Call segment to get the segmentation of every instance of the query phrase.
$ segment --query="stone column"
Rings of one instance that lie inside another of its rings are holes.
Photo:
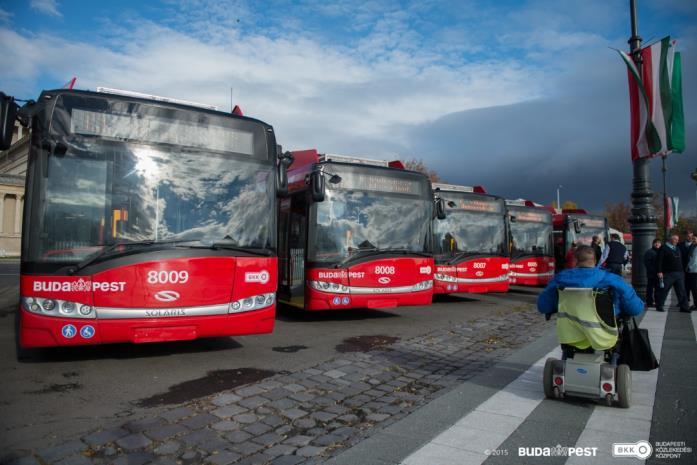
[[[21,234],[22,217],[22,213],[23,197],[18,192],[16,196],[15,211],[15,215],[14,234]]]
[[[4,234],[4,208],[6,192],[2,191],[0,191],[0,234]]]

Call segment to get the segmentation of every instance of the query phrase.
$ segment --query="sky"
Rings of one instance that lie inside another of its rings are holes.
[[[432,1],[272,0],[263,2],[238,0],[140,1],[0,0],[0,90],[20,98],[36,98],[42,89],[59,88],[76,75],[76,88],[112,87],[212,104],[228,112],[232,103],[240,105],[245,114],[272,124],[284,149],[317,148],[320,152],[386,159],[420,158],[450,184],[483,185],[489,192],[509,198],[525,198],[547,204],[555,199],[558,186],[562,197],[592,211],[601,211],[606,203],[630,202],[632,171],[629,152],[629,110],[626,69],[614,49],[628,49],[629,16],[627,0]],[[697,215],[696,183],[688,175],[697,168],[697,78],[697,0],[637,0],[639,33],[646,44],[671,34],[683,55],[683,85],[687,150],[668,157],[668,193],[679,197],[682,211]],[[661,190],[660,159],[651,162],[653,189]]]

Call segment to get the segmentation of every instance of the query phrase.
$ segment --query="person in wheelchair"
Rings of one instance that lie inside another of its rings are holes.
[[[631,374],[627,365],[618,365],[619,353],[617,348],[620,330],[616,321],[643,313],[644,304],[632,287],[619,276],[596,267],[596,254],[592,247],[582,245],[575,250],[576,268],[563,270],[548,284],[537,300],[538,310],[549,318],[552,313],[557,313],[557,332],[562,349],[562,362],[549,358],[545,368],[545,394],[549,397],[560,397],[566,393],[593,397],[598,396],[605,397],[609,405],[616,399],[622,407],[628,407],[631,394]]]

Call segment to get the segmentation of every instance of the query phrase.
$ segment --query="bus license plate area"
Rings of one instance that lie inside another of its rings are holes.
[[[133,330],[132,343],[143,343],[160,342],[178,340],[192,340],[197,338],[197,330],[196,326],[171,326],[167,327],[143,328],[136,328]]]

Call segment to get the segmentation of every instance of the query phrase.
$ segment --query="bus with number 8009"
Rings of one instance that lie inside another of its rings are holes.
[[[19,108],[10,97],[2,96],[3,146],[15,117],[31,129],[21,247],[20,301],[17,316],[18,349],[41,347],[130,342],[137,343],[181,340],[272,332],[274,326],[276,299],[276,197],[287,189],[288,155],[281,154],[272,127],[262,121],[182,101],[124,91],[101,89],[97,92],[63,89],[43,92],[37,100]]]

